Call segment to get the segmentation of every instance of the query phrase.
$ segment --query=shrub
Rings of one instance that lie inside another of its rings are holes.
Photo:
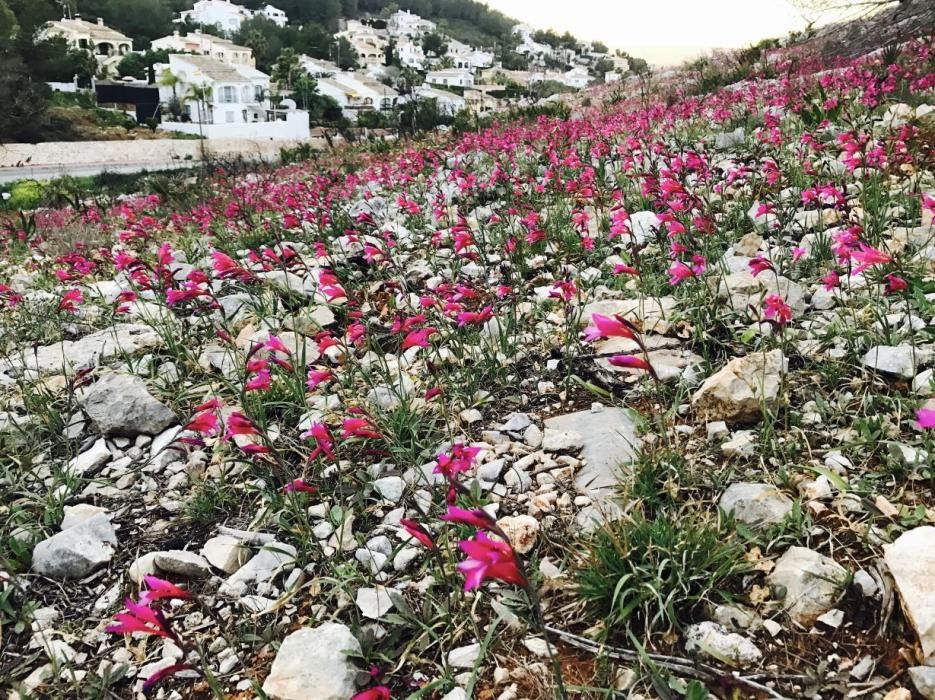
[[[606,621],[608,629],[623,624],[632,632],[644,631],[647,636],[680,627],[697,607],[711,598],[726,599],[730,596],[725,589],[731,578],[747,569],[743,557],[744,549],[732,532],[721,519],[699,516],[686,519],[684,514],[663,513],[649,519],[638,513],[603,526],[587,544],[586,562],[577,573],[579,594],[596,607]]]
[[[26,180],[14,184],[10,191],[10,197],[8,201],[9,208],[16,210],[29,210],[37,208],[41,202],[45,190],[42,184],[33,180]]]

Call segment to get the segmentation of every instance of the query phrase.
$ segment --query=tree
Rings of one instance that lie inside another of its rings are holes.
[[[281,52],[272,72],[271,78],[282,88],[291,90],[296,79],[305,72],[300,63],[299,58],[294,49],[290,48],[286,48]]]
[[[117,72],[120,77],[133,77],[139,79],[145,79],[147,76],[147,71],[148,67],[144,58],[143,54],[135,53],[129,53],[121,59],[117,66]]]
[[[422,50],[428,55],[440,57],[447,53],[448,47],[444,37],[436,32],[432,32],[423,36],[422,43]]]
[[[8,38],[14,35],[18,26],[16,16],[5,0],[0,0],[0,38]]]
[[[347,38],[342,36],[338,40],[334,45],[332,51],[333,56],[332,61],[336,63],[341,70],[348,70],[357,68],[358,55],[352,45]]]
[[[384,66],[394,66],[399,65],[399,60],[397,52],[395,39],[391,38],[388,42],[384,52]]]
[[[591,50],[596,53],[600,53],[604,54],[608,53],[609,49],[605,44],[599,41],[595,41],[591,43]]]
[[[199,123],[204,123],[209,114],[208,105],[213,104],[213,88],[205,84],[189,84],[185,93],[182,98],[182,103],[196,102],[198,111],[198,119]]]
[[[31,142],[42,139],[50,124],[48,109],[50,105],[51,91],[44,83],[31,81],[27,67],[13,45],[3,38],[0,48],[0,103],[4,106],[0,113],[0,142]]]

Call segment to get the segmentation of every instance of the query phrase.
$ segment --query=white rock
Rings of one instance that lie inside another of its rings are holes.
[[[159,433],[175,421],[175,417],[169,408],[154,398],[149,392],[144,381],[137,376],[107,371],[89,387],[78,392],[78,402],[98,430],[105,435],[135,436],[141,433],[151,435]]]
[[[736,633],[729,633],[716,623],[706,621],[688,627],[685,632],[685,647],[687,652],[700,654],[742,668],[751,666],[759,662],[762,657],[762,653],[754,643],[746,637]]]
[[[358,671],[347,655],[358,655],[362,653],[360,644],[347,627],[336,623],[325,623],[316,628],[304,628],[290,634],[283,641],[275,658],[269,675],[263,685],[263,690],[271,700],[346,700],[356,693],[356,679]]]
[[[910,345],[901,345],[899,346],[877,346],[870,349],[864,356],[862,360],[863,364],[868,367],[884,373],[896,375],[911,380],[916,374],[919,367],[931,361],[933,352],[917,348],[915,349]]]
[[[521,554],[527,554],[535,545],[540,526],[538,521],[534,517],[527,515],[520,515],[501,518],[497,522],[498,526],[502,529],[515,551]]]
[[[225,581],[217,591],[222,595],[228,595],[239,597],[245,594],[250,586],[269,582],[280,572],[291,570],[295,565],[296,549],[292,545],[274,541],[262,547],[259,552]]]
[[[804,625],[810,624],[820,615],[831,609],[840,597],[848,575],[846,570],[834,561],[812,550],[802,547],[791,547],[777,562],[775,567],[769,576],[769,582],[774,586],[781,586],[786,590],[783,602],[785,611],[795,620]]]
[[[400,500],[405,490],[406,483],[400,476],[388,476],[378,479],[372,483],[374,487],[381,497],[394,504]]]
[[[225,535],[220,535],[207,540],[201,551],[202,556],[214,567],[228,574],[233,574],[250,559],[250,552],[248,548],[242,545],[237,538]]]
[[[545,429],[542,441],[542,450],[549,452],[573,452],[579,450],[583,447],[584,443],[583,437],[579,433],[572,431],[564,431],[547,428]]]
[[[481,647],[479,643],[475,643],[469,645],[456,648],[451,650],[447,656],[447,662],[450,667],[457,668],[467,668],[469,669],[474,667],[480,655]]]
[[[162,571],[189,578],[201,578],[210,575],[210,565],[205,558],[193,552],[181,550],[171,550],[167,551],[156,552],[154,560],[157,567]]]
[[[394,608],[394,604],[387,590],[383,587],[378,588],[362,588],[357,591],[355,602],[362,615],[370,619],[376,620],[381,618]]]
[[[76,476],[82,476],[88,473],[106,463],[111,461],[112,455],[108,447],[104,438],[100,438],[87,450],[71,460],[65,467],[65,471],[70,474]]]
[[[774,407],[778,403],[781,374],[785,369],[787,363],[780,349],[765,354],[757,353],[733,359],[722,369],[707,379],[692,397],[692,406],[702,420],[723,420],[729,422],[750,421],[759,418],[764,404],[768,407]]]
[[[723,493],[719,501],[719,505],[725,512],[733,514],[737,520],[752,527],[760,527],[778,524],[790,513],[793,507],[793,501],[773,486],[765,484],[739,482],[730,485]]]
[[[926,663],[935,662],[935,585],[935,526],[924,526],[915,528],[904,533],[892,544],[884,547],[884,559],[893,577],[906,616],[918,635],[922,650]]]
[[[66,505],[64,508],[64,516],[61,525],[61,530],[65,530],[80,524],[98,515],[107,515],[107,508],[82,503],[71,506]]]
[[[117,544],[116,532],[107,514],[98,514],[37,544],[33,550],[32,570],[42,575],[57,579],[80,578],[86,576],[96,569],[110,562]]]
[[[908,669],[909,677],[918,694],[925,700],[935,700],[935,667],[927,666],[917,666]]]

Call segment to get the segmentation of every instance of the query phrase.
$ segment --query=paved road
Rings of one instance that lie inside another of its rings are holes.
[[[197,161],[173,160],[162,162],[144,161],[136,162],[112,163],[105,162],[58,165],[43,165],[16,167],[0,167],[0,183],[6,183],[25,179],[48,180],[65,176],[79,177],[96,175],[103,172],[122,173],[137,173],[145,170],[150,171],[191,168],[197,166]]]

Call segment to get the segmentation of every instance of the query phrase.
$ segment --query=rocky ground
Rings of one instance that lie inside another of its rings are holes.
[[[200,205],[175,211],[157,196],[140,196],[12,221],[3,277],[0,449],[0,679],[11,697],[110,698],[154,697],[307,699],[588,697],[935,698],[935,514],[933,488],[935,253],[932,96],[935,68],[930,40],[833,68],[778,54],[769,73],[723,89],[597,100],[568,121],[541,119],[375,154],[349,150],[330,161],[234,179],[220,172]],[[109,243],[50,254],[77,224]]]

